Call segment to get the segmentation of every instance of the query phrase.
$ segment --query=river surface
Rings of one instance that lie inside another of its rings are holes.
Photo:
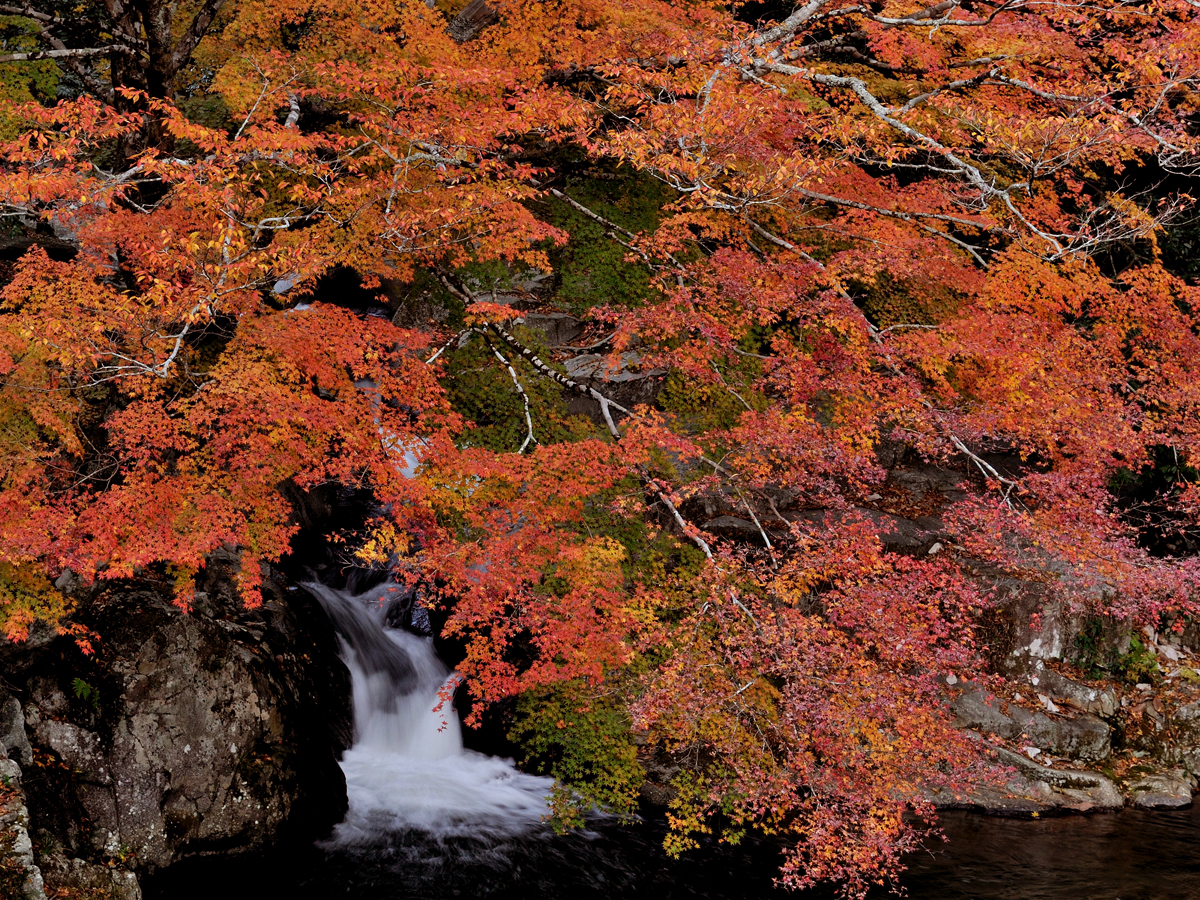
[[[385,585],[357,595],[309,584],[335,624],[352,681],[356,739],[342,760],[350,808],[345,819],[324,842],[282,849],[269,855],[189,860],[144,883],[145,900],[446,900],[451,897],[508,900],[588,900],[602,898],[746,900],[797,896],[827,899],[835,894],[823,888],[795,896],[772,885],[780,859],[778,845],[756,840],[734,847],[711,842],[677,860],[663,853],[664,822],[651,811],[633,824],[595,818],[584,831],[558,835],[541,822],[551,781],[519,772],[511,762],[464,749],[459,724],[449,701],[458,679],[436,656],[431,639],[397,627]],[[912,855],[900,885],[913,900],[1200,900],[1200,810],[1168,812],[1125,811],[1121,813],[1020,820],[951,812],[941,818],[947,841],[930,840],[926,850]]]
[[[772,888],[776,848],[760,843],[738,848],[710,846],[673,861],[661,851],[662,824],[647,821],[627,826],[602,826],[585,835],[558,836],[543,831],[504,841],[432,842],[418,834],[399,835],[375,847],[355,851],[300,848],[271,857],[256,857],[233,861],[197,861],[164,879],[146,881],[146,900],[338,900],[435,900],[478,897],[499,900],[587,900],[598,898],[749,900],[756,898],[830,898],[833,894],[821,890],[796,894]],[[913,855],[901,883],[912,900],[1200,900],[1200,809],[1182,811],[1100,814],[1029,821],[951,812],[942,818],[948,842],[934,844],[932,852]]]

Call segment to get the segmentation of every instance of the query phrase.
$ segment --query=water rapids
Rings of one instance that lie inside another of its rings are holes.
[[[464,749],[459,721],[450,699],[459,678],[438,659],[431,639],[388,625],[390,584],[357,595],[312,583],[304,585],[327,610],[337,629],[342,658],[351,673],[355,734],[354,745],[344,753],[341,765],[346,777],[349,808],[346,818],[335,830],[329,845],[345,847],[375,843],[401,833],[420,830],[437,840],[459,838],[495,840],[516,836],[539,825],[547,814],[552,780],[519,772],[511,761]]]

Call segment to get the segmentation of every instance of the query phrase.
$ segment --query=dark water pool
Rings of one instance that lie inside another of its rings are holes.
[[[1200,811],[1194,809],[1171,812],[1124,811],[1117,814],[1022,820],[1001,819],[959,813],[944,816],[944,829],[949,840],[939,852],[914,857],[905,882],[911,897],[933,900],[1130,900],[1192,900],[1200,897]]]
[[[268,857],[195,861],[145,883],[146,900],[339,900],[437,900],[478,897],[493,900],[586,900],[601,898],[748,900],[752,898],[831,897],[827,890],[795,895],[771,887],[778,857],[776,847],[758,841],[735,849],[714,844],[679,860],[669,860],[661,850],[662,824],[649,821],[622,827],[601,827],[586,835],[534,834],[501,846],[473,845],[469,842],[435,845],[414,836],[401,836],[360,852],[328,852],[315,847],[297,848]],[[948,842],[932,842],[928,851],[913,855],[901,886],[916,900],[1200,900],[1200,810],[1173,812],[1126,811],[1116,814],[1020,821],[953,812],[942,817]]]

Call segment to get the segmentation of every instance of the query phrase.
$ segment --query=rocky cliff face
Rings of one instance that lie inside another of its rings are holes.
[[[36,864],[29,832],[29,816],[22,784],[23,772],[18,761],[9,757],[5,741],[0,739],[0,896],[33,900],[45,900],[43,877]],[[11,724],[8,708],[0,712],[0,724]]]
[[[193,612],[185,615],[168,602],[169,591],[152,584],[105,589],[88,598],[82,621],[99,635],[94,657],[85,657],[70,639],[60,638],[25,656],[17,669],[5,658],[5,676],[21,699],[24,727],[19,738],[5,738],[27,760],[24,787],[28,797],[30,826],[48,884],[58,878],[85,888],[90,864],[149,872],[190,856],[257,849],[290,837],[319,837],[344,816],[346,800],[344,778],[336,760],[351,738],[348,674],[337,656],[334,635],[319,607],[305,593],[269,583],[261,610],[246,611],[230,589],[234,560],[214,560]],[[98,896],[125,896],[104,889]]]

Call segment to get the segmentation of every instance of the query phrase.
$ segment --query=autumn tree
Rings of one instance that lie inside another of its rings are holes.
[[[533,747],[589,747],[583,797],[628,809],[637,785],[636,762],[620,720],[676,762],[673,849],[716,827],[730,840],[752,827],[789,837],[785,884],[837,879],[854,895],[893,875],[920,833],[906,813],[931,818],[925,788],[964,785],[982,754],[949,726],[936,679],[983,671],[975,624],[989,600],[974,572],[1054,572],[1064,598],[1142,624],[1195,613],[1197,562],[1162,539],[1163,528],[1195,529],[1200,354],[1195,287],[1170,267],[1160,236],[1188,208],[1196,158],[1198,11],[1184,0],[1092,4],[814,0],[795,6],[577,0],[451,4],[231,0],[180,5],[146,2],[6,7],[8,27],[42,43],[0,59],[12,68],[57,61],[68,97],[7,105],[22,132],[6,144],[0,191],[7,216],[30,236],[52,233],[71,250],[52,257],[36,245],[15,262],[0,315],[0,613],[10,638],[64,606],[48,582],[67,569],[91,580],[169,573],[182,607],[209,552],[239,547],[245,600],[257,603],[258,563],[285,557],[296,529],[279,486],[335,482],[370,489],[382,512],[360,535],[359,557],[422,580],[464,649],[468,689],[483,705],[519,694],[575,713],[525,730]],[[557,274],[585,231],[597,241],[573,307],[592,323],[588,348],[668,374],[656,404],[623,404],[603,380],[580,378],[521,321],[528,308],[564,299],[530,287]],[[873,510],[896,447],[969,475],[964,498],[945,512],[940,552],[903,556],[884,547]],[[398,313],[392,321],[340,307],[318,289],[325,273],[350,267]],[[704,529],[706,503],[736,509],[750,528],[737,540]],[[445,315],[411,323],[394,308],[405,291],[435,298]],[[1160,485],[1139,517],[1117,482],[1152,474]],[[593,418],[567,415],[563,396],[590,402]],[[605,283],[602,251],[622,272]]]

